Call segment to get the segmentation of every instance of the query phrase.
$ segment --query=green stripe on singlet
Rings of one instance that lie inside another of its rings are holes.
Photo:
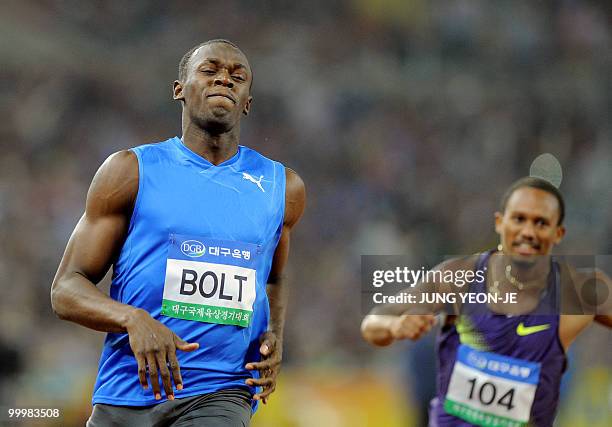
[[[490,351],[487,345],[483,335],[476,330],[471,321],[466,315],[460,315],[456,323],[456,328],[461,343],[466,345],[474,349],[482,351]]]

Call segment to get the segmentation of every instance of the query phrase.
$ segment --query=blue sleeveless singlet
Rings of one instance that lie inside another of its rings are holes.
[[[245,379],[259,374],[244,370],[245,363],[260,360],[259,337],[268,328],[269,312],[266,284],[273,257],[282,229],[285,204],[285,167],[242,145],[233,157],[216,166],[187,148],[176,136],[164,142],[133,147],[139,166],[139,189],[126,239],[115,264],[110,294],[113,299],[145,310],[184,340],[201,344],[194,352],[177,351],[184,387],[182,391],[174,391],[177,398],[191,396],[236,387],[255,390],[244,383]],[[144,390],[138,381],[137,366],[127,334],[109,333],[104,342],[92,402],[132,406],[144,406],[163,402],[155,400],[151,388]]]

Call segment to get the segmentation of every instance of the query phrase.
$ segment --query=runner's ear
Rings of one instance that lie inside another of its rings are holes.
[[[246,103],[245,104],[243,111],[244,116],[248,116],[253,98],[254,97],[250,96],[249,97]]]

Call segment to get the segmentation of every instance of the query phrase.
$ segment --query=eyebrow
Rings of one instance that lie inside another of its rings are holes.
[[[219,65],[222,61],[216,58],[205,58],[199,65],[198,63],[198,67],[204,64],[205,63],[211,63],[215,65]],[[247,68],[244,64],[240,63],[233,63],[232,66],[234,70],[238,69],[242,69],[247,70]]]
[[[537,220],[542,220],[548,223],[552,223],[554,221],[553,220],[544,216],[538,214],[534,214],[532,219]],[[517,210],[513,210],[515,211],[509,211],[511,212],[511,216],[521,215],[527,217],[532,217],[530,214],[523,211]]]

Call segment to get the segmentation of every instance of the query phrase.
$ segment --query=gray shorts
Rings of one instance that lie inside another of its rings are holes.
[[[249,427],[252,413],[251,404],[251,395],[248,390],[233,388],[196,396],[166,401],[156,405],[140,407],[134,406],[120,406],[104,404],[96,404],[86,426],[91,427],[171,427],[203,426],[208,427]]]

